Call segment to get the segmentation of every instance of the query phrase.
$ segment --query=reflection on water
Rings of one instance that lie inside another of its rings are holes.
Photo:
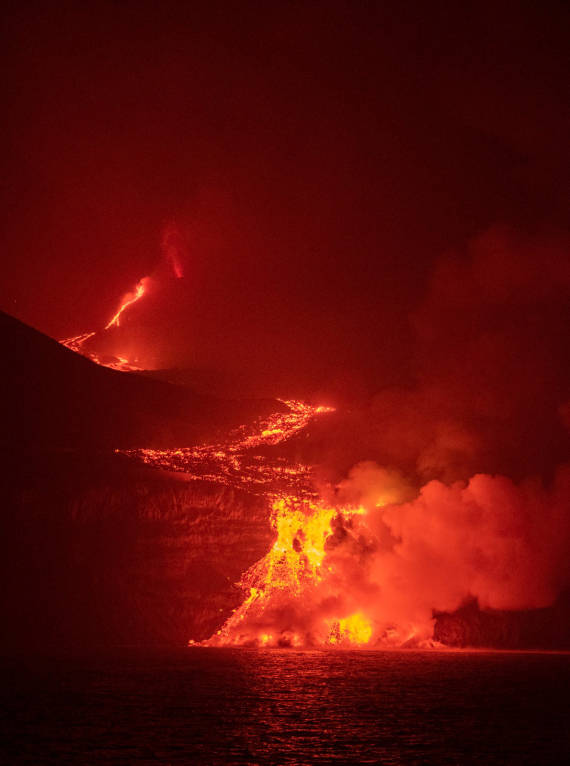
[[[393,764],[549,764],[567,761],[566,697],[570,676],[570,655],[517,653],[318,651],[218,649],[197,648],[183,651],[122,650],[111,655],[41,659],[31,658],[4,661],[1,700],[3,712],[0,752],[1,763],[286,764],[332,763]]]

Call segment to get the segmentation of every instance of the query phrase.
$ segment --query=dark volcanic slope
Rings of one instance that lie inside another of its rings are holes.
[[[233,425],[266,412],[275,406],[269,403],[223,402],[212,397],[195,394],[191,390],[131,373],[119,372],[99,366],[62,346],[57,342],[0,311],[0,350],[2,361],[0,384],[1,419],[0,448],[109,448],[135,446],[179,446],[202,438],[217,427]]]
[[[162,477],[110,452],[112,448],[124,446],[182,446],[213,436],[215,431],[251,421],[283,406],[275,401],[226,401],[195,393],[185,387],[100,367],[6,314],[0,313],[0,347],[3,363],[0,379],[0,475],[3,491],[0,519],[0,578],[3,584],[0,606],[6,628],[0,637],[0,647],[82,646],[156,642],[183,645],[190,638],[203,638],[219,627],[241,598],[233,582],[266,551],[271,539],[267,504],[260,499],[200,482],[191,484]]]

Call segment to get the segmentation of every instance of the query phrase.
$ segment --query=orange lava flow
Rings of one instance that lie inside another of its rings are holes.
[[[301,464],[292,464],[284,457],[264,449],[282,444],[307,427],[314,418],[334,410],[329,407],[315,407],[299,401],[285,401],[288,410],[275,413],[249,427],[243,426],[230,433],[226,441],[176,449],[141,449],[116,451],[160,470],[183,473],[187,479],[207,481],[242,489],[266,497],[271,504],[271,522],[276,538],[268,554],[245,572],[238,584],[244,594],[243,602],[212,637],[200,644],[204,646],[274,646],[351,648],[368,646],[378,638],[378,628],[362,608],[355,609],[353,604],[332,602],[325,608],[321,607],[322,596],[333,592],[328,583],[335,579],[334,549],[349,536],[353,520],[366,514],[365,507],[339,506],[324,503],[313,488],[311,467]],[[311,619],[298,616],[305,612]]]
[[[287,441],[306,427],[317,416],[334,410],[329,407],[316,407],[294,400],[282,401],[287,407],[286,411],[278,412],[258,421],[251,426],[242,426],[230,433],[225,441],[173,449],[146,449],[116,450],[121,453],[140,460],[146,464],[155,468],[184,474],[186,479],[208,481],[243,489],[272,498],[284,492],[293,492],[300,497],[315,497],[311,482],[311,467],[298,463],[291,463],[284,456],[260,454],[258,450],[268,446],[274,446]]]
[[[145,283],[145,279],[141,279],[137,284],[134,292],[128,293],[123,297],[120,307],[112,318],[105,327],[104,329],[107,330],[113,326],[120,327],[120,318],[124,311],[140,299],[144,295],[146,290]]]
[[[328,407],[316,407],[297,401],[284,401],[287,409],[233,430],[223,441],[178,449],[141,449],[116,451],[161,471],[181,473],[188,480],[201,480],[242,490],[267,498],[274,541],[268,553],[244,573],[237,584],[243,594],[243,600],[214,635],[201,642],[189,640],[189,646],[314,647],[336,649],[415,647],[427,647],[429,621],[416,622],[416,618],[395,621],[378,606],[383,581],[368,580],[368,565],[378,553],[383,529],[379,510],[396,502],[395,490],[387,484],[367,506],[323,501],[315,489],[312,466],[290,462],[278,447],[309,426],[313,420],[332,410]],[[373,560],[389,573],[394,554],[391,546],[397,544],[395,537],[391,543],[385,539],[383,558]]]
[[[60,343],[68,348],[73,351],[77,353],[84,354],[83,347],[84,343],[96,334],[94,331],[85,333],[65,339],[60,341]]]
[[[97,364],[116,370],[124,372],[132,372],[141,371],[142,368],[138,367],[125,357],[120,355],[104,356],[86,348],[85,344],[96,335],[96,330],[61,340],[60,343],[69,349],[86,357]],[[145,277],[138,282],[134,291],[126,294],[123,298],[118,310],[102,330],[107,331],[113,327],[119,327],[122,314],[145,294],[149,278]]]
[[[275,500],[272,507],[272,524],[276,534],[276,539],[269,553],[244,574],[239,584],[246,594],[245,599],[216,634],[201,644],[208,646],[330,646],[352,648],[369,644],[373,638],[375,629],[371,620],[362,612],[345,613],[332,602],[315,620],[313,613],[310,624],[304,625],[298,614],[297,605],[311,602],[325,575],[328,579],[333,575],[334,563],[328,561],[329,551],[334,550],[336,530],[349,523],[352,517],[367,513],[363,507],[335,508],[317,501],[301,500],[292,496],[284,496]],[[335,608],[339,608],[341,614],[335,614]]]
[[[323,503],[313,488],[310,466],[291,464],[278,455],[259,454],[259,448],[283,443],[308,426],[315,417],[334,410],[329,407],[316,407],[297,401],[285,401],[288,411],[275,413],[249,427],[243,426],[232,432],[224,442],[174,449],[149,449],[115,450],[157,469],[184,473],[187,479],[207,481],[243,489],[267,497],[271,503],[271,523],[276,535],[275,542],[266,556],[245,572],[239,584],[244,593],[244,600],[215,635],[200,644],[206,646],[323,646],[350,648],[368,645],[374,639],[376,627],[362,610],[352,611],[343,606],[324,610],[317,620],[313,620],[309,629],[289,628],[280,616],[293,604],[311,600],[313,592],[322,584],[324,574],[329,579],[334,572],[334,563],[329,558],[341,531],[356,517],[366,514],[364,507],[337,507]]]

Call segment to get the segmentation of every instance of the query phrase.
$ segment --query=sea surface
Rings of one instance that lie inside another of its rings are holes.
[[[103,654],[8,658],[2,660],[0,761],[4,764],[562,764],[570,762],[570,655],[538,653],[414,651],[312,651],[195,648],[182,650],[123,649]]]

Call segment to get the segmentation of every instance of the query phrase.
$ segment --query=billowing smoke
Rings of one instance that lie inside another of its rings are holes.
[[[339,414],[333,438],[324,432],[309,460],[322,463],[324,478],[338,482],[354,463],[370,459],[413,475],[418,487],[433,477],[448,482],[482,472],[502,473],[518,480],[537,473],[551,478],[554,467],[567,459],[569,442],[564,422],[564,404],[570,397],[570,365],[566,347],[570,299],[570,265],[568,240],[561,235],[524,236],[504,227],[494,227],[468,244],[464,251],[446,254],[437,264],[424,297],[410,319],[416,343],[411,351],[412,375],[408,385],[383,389],[361,406]]]
[[[523,239],[510,230],[495,228],[471,243],[465,253],[448,255],[437,266],[424,301],[412,317],[417,341],[415,357],[416,382],[408,387],[381,391],[368,405],[338,416],[335,424],[324,426],[308,447],[309,463],[321,459],[319,488],[323,504],[305,509],[305,521],[296,519],[287,537],[280,532],[272,552],[243,578],[250,599],[230,620],[218,638],[221,642],[407,644],[431,639],[434,612],[452,611],[474,598],[482,609],[518,610],[549,606],[570,583],[570,465],[568,461],[568,361],[565,342],[570,288],[570,264],[560,238]],[[307,532],[319,518],[329,521],[317,574],[306,564],[315,554],[315,541]],[[283,575],[290,569],[298,575]]]
[[[405,468],[421,488],[415,500],[395,503],[392,496],[397,483],[392,472],[365,464],[357,465],[340,485],[342,500],[371,507],[374,496],[383,506],[358,519],[374,538],[374,550],[355,580],[378,590],[369,608],[381,625],[393,620],[398,625],[422,626],[425,635],[433,610],[455,610],[466,598],[476,598],[482,608],[519,609],[548,606],[570,582],[567,558],[570,547],[570,470],[568,464],[568,431],[564,428],[570,379],[566,341],[570,284],[567,242],[558,237],[524,238],[505,228],[494,228],[470,243],[466,253],[445,256],[435,270],[426,298],[412,318],[417,338],[417,384],[407,390],[391,390],[378,394],[367,413],[376,441],[369,453],[389,466]],[[354,588],[346,582],[346,593]]]
[[[275,507],[278,538],[271,552],[247,573],[243,582],[248,597],[212,643],[310,644],[423,645],[432,638],[434,612],[453,611],[466,601],[475,598],[483,609],[517,610],[548,606],[569,582],[570,569],[567,558],[570,542],[570,465],[560,469],[548,490],[538,480],[516,484],[505,476],[475,475],[468,481],[448,485],[435,479],[422,487],[417,497],[408,500],[412,488],[395,473],[370,463],[356,466],[338,489],[337,505],[306,504],[303,509],[284,503]],[[362,501],[361,506],[343,504],[349,499]]]
[[[367,605],[374,622],[385,629],[392,623],[401,635],[407,631],[427,637],[431,632],[432,611],[452,611],[468,598],[476,598],[482,608],[503,609],[523,609],[550,605],[568,581],[567,555],[570,543],[570,469],[566,467],[559,470],[551,487],[547,490],[537,481],[527,480],[518,486],[506,477],[477,474],[468,481],[447,485],[435,479],[422,487],[418,497],[411,501],[372,509],[362,518],[361,534],[369,533],[374,541],[373,551],[364,561],[355,579],[359,589],[376,588],[377,597]],[[372,480],[364,489],[369,499],[376,488],[381,503],[385,489],[381,480],[375,485]],[[358,470],[349,484],[360,486],[361,474]],[[355,591],[349,576],[345,586],[348,593]],[[340,562],[343,555],[340,544],[334,558]]]

